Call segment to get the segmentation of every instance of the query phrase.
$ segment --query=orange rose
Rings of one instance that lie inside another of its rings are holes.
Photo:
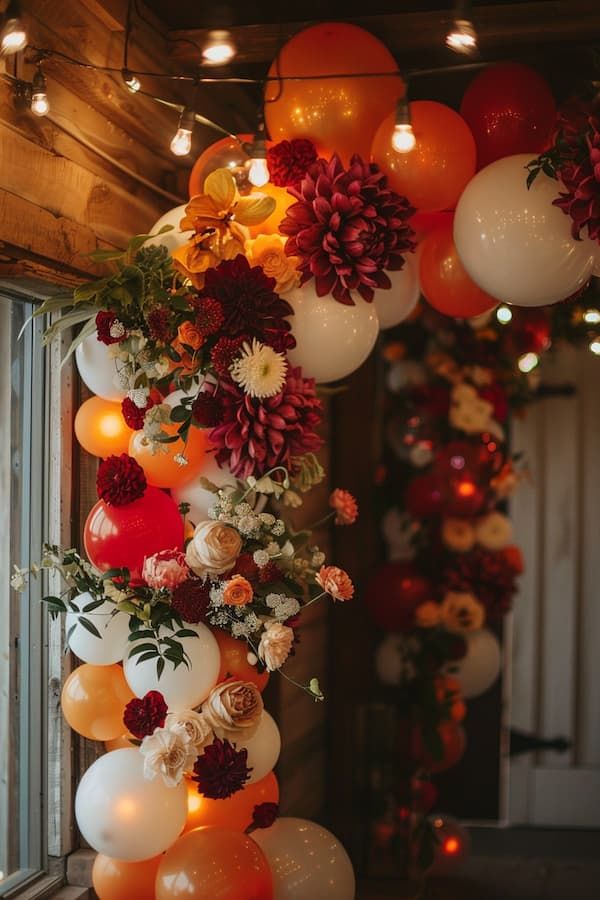
[[[519,547],[515,545],[509,545],[502,550],[508,565],[516,574],[522,574],[525,568],[523,556]]]
[[[204,340],[200,331],[192,322],[186,321],[179,326],[178,331],[178,338],[181,344],[189,346],[194,350],[198,350],[202,345]]]
[[[241,575],[234,575],[226,584],[223,593],[223,601],[225,605],[240,606],[244,606],[251,602],[253,598],[253,588],[249,581]]]

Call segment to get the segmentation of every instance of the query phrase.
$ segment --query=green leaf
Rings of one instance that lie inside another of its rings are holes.
[[[99,598],[101,599],[94,600],[88,603],[82,608],[81,612],[87,613],[91,612],[104,604],[105,600],[104,598]]]
[[[184,637],[198,637],[197,632],[186,628],[178,630],[175,634],[175,637],[183,638]]]
[[[157,677],[159,681],[163,673],[165,665],[165,661],[161,656],[157,661],[156,672],[157,670]]]
[[[138,628],[137,630],[131,632],[128,637],[128,641],[137,641],[141,639],[151,638],[150,639],[155,638],[155,633],[151,630],[142,628]],[[141,623],[137,620],[131,620],[136,622],[139,626]]]
[[[172,408],[170,414],[170,418],[172,422],[178,422],[180,423],[189,421],[190,417],[190,411],[184,406],[180,405]]]
[[[95,320],[96,314],[96,309],[92,309],[90,313],[90,318],[88,322],[86,322],[80,331],[72,341],[61,363],[61,368],[68,361],[79,345],[85,338],[94,333],[96,329],[96,324]]]
[[[130,573],[129,568],[112,568],[102,573],[99,580],[104,581],[109,580],[117,578],[122,578],[129,579]]]
[[[96,626],[87,619],[81,616],[78,621],[86,630],[97,638],[101,639],[101,635]]]
[[[146,652],[158,653],[158,647],[154,644],[147,643],[143,643],[130,649],[129,654],[129,658]]]
[[[139,656],[136,662],[136,665],[141,663],[155,658],[159,655],[158,651],[152,652],[149,651]]]
[[[48,596],[43,598],[43,601],[48,605],[50,609],[56,612],[66,612],[67,608],[65,602],[61,598],[53,596]]]

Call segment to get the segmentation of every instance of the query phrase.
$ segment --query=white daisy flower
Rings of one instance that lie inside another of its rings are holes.
[[[287,370],[287,362],[284,355],[253,338],[252,344],[244,343],[241,352],[241,356],[234,361],[230,368],[230,373],[233,380],[241,386],[248,395],[258,398],[264,398],[273,396],[280,392],[284,384]]]

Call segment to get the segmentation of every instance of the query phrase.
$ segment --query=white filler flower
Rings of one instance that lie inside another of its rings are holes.
[[[240,385],[248,395],[258,398],[270,397],[279,393],[283,386],[285,380],[287,368],[287,362],[284,355],[254,339],[251,345],[244,343],[241,352],[241,356],[234,361],[230,368],[230,373],[233,380]]]

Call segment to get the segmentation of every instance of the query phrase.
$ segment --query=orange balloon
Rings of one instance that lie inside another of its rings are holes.
[[[155,888],[157,900],[176,900],[181,897],[187,900],[258,900],[273,900],[273,885],[271,871],[263,852],[251,838],[238,832],[222,828],[207,827],[194,830],[182,835],[164,855],[158,869]]]
[[[123,717],[125,706],[134,696],[125,679],[122,667],[118,665],[98,666],[85,663],[79,666],[67,677],[62,690],[61,703],[63,714],[70,727],[85,738],[100,741],[111,741],[121,736],[124,730]]]
[[[105,749],[108,753],[113,750],[125,748],[126,749],[130,749],[133,745],[130,740],[135,740],[134,735],[123,734],[112,740],[104,742]]]
[[[188,794],[188,815],[184,829],[185,833],[200,826],[217,826],[243,832],[252,823],[254,807],[265,802],[279,803],[279,787],[275,774],[271,772],[259,781],[249,784],[226,799],[214,800],[198,794],[198,784],[190,779],[186,779]]]
[[[467,318],[479,315],[495,307],[498,302],[472,281],[459,259],[453,239],[452,222],[446,222],[435,229],[425,238],[421,245],[420,266],[420,280],[422,292],[428,302],[441,313],[450,316]]]
[[[253,134],[238,134],[238,142],[231,137],[222,138],[204,149],[196,161],[191,171],[189,181],[189,195],[192,197],[203,192],[205,179],[210,173],[218,168],[228,168],[233,174],[241,193],[248,193],[251,186],[247,178],[247,165],[249,158],[246,152],[240,143],[251,143],[253,139]]]
[[[466,735],[462,726],[452,719],[440,723],[437,729],[442,745],[442,752],[440,757],[434,757],[426,747],[423,738],[420,727],[416,726],[413,730],[411,743],[412,755],[424,769],[432,773],[438,773],[451,768],[458,763],[464,754],[466,747]]]
[[[288,193],[286,188],[278,187],[269,182],[265,185],[259,188],[253,188],[251,193],[259,193],[266,194],[271,197],[276,201],[276,206],[274,212],[263,222],[258,225],[248,227],[252,238],[262,234],[275,234],[279,233],[279,225],[283,218],[289,206],[295,202],[295,198]]]
[[[234,638],[222,629],[214,628],[213,634],[218,643],[221,656],[221,665],[218,679],[219,683],[230,677],[248,682],[253,682],[262,693],[268,682],[270,673],[266,672],[260,673],[255,666],[249,664],[247,660],[249,649],[246,640]]]
[[[371,160],[376,163],[387,173],[390,187],[401,195],[406,196],[412,205],[419,211],[453,210],[463,190],[475,173],[476,163],[476,148],[474,139],[468,126],[459,114],[443,104],[431,101],[416,101],[409,104],[416,145],[410,152],[400,153],[393,149],[391,141],[395,122],[395,115],[391,113],[379,126],[372,145]]]
[[[176,442],[162,444],[157,450],[154,444],[145,437],[143,431],[136,431],[131,435],[128,452],[143,468],[149,484],[161,488],[177,487],[197,476],[206,464],[206,450],[208,446],[208,431],[192,426],[189,430],[186,445],[180,437]],[[176,435],[179,426],[174,422],[161,425],[162,430],[170,435]],[[175,458],[183,454],[188,462],[184,465],[180,465]]]
[[[302,81],[268,81],[265,93],[265,118],[271,139],[276,142],[286,139],[307,138],[315,142],[319,155],[329,157],[336,151],[345,163],[357,152],[367,162],[374,134],[383,118],[394,111],[397,100],[404,94],[405,86],[400,76],[395,74],[381,77],[318,78]],[[387,48],[372,34],[355,25],[337,22],[325,22],[310,27],[293,36],[280,51],[269,71],[269,77],[351,74],[374,72],[397,72],[397,64]]]
[[[127,452],[131,434],[131,430],[126,424],[122,414],[120,403],[108,401],[98,396],[93,396],[84,402],[77,412],[74,422],[74,428],[77,439],[84,450],[92,455],[102,458]]]
[[[92,870],[93,887],[100,900],[152,900],[155,896],[155,883],[157,870],[162,858],[162,854],[149,859],[138,862],[127,862],[111,858],[99,853],[95,858]]]

